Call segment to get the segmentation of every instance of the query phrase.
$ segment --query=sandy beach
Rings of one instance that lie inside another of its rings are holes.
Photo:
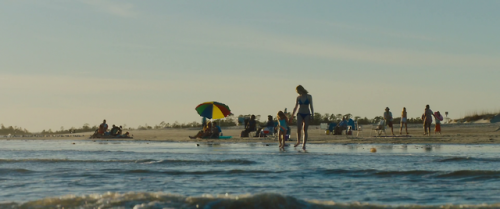
[[[361,132],[354,131],[352,136],[340,135],[326,135],[324,130],[317,126],[311,126],[309,129],[309,138],[308,143],[318,144],[323,143],[335,144],[358,143],[364,144],[383,143],[405,144],[410,143],[465,144],[495,144],[500,143],[500,131],[498,131],[500,124],[442,124],[442,135],[432,133],[430,137],[423,135],[423,127],[419,124],[411,124],[408,129],[411,137],[399,137],[399,127],[397,124],[394,130],[396,137],[392,137],[390,129],[386,129],[386,136],[382,132],[382,137],[375,137],[376,133],[372,129],[372,125],[362,125]],[[228,127],[222,129],[224,136],[232,136],[232,139],[190,139],[188,135],[195,135],[198,129],[193,128],[177,129],[170,128],[158,130],[127,130],[133,135],[134,139],[118,139],[121,140],[144,140],[157,141],[180,142],[215,142],[238,143],[258,142],[273,143],[277,142],[277,138],[272,136],[263,138],[253,137],[244,138],[238,137],[243,127]],[[42,139],[79,140],[88,140],[91,133],[79,133],[72,135],[67,134],[44,137],[22,137],[0,138],[2,140],[29,139]],[[291,140],[286,143],[295,143],[296,137],[296,127],[292,126],[292,133]],[[114,139],[92,139],[95,140],[116,140]]]

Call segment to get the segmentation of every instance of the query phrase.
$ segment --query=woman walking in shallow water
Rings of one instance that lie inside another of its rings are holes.
[[[296,104],[291,117],[290,122],[292,121],[295,114],[297,111],[297,142],[295,145],[296,148],[300,144],[301,136],[303,139],[303,143],[302,148],[306,150],[306,144],[308,137],[308,127],[310,123],[313,119],[314,112],[312,100],[312,96],[308,94],[308,92],[303,86],[299,85],[296,88],[296,90],[299,95],[296,100]],[[297,110],[298,107],[298,112]]]

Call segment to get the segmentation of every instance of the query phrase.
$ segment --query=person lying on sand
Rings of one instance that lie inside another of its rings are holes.
[[[121,135],[121,137],[130,137],[130,136],[129,132],[124,133],[126,134]]]

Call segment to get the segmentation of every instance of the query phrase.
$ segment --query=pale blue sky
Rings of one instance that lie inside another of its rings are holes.
[[[497,82],[500,75],[500,30],[498,26],[500,1],[220,1],[176,1],[24,0],[0,1],[0,86],[3,90],[0,123],[21,126],[33,131],[52,128],[80,126],[86,123],[97,124],[105,118],[112,124],[126,124],[134,127],[147,123],[151,125],[161,122],[189,122],[200,119],[193,108],[199,103],[214,100],[228,104],[236,115],[245,114],[275,115],[277,111],[286,107],[293,108],[296,95],[294,87],[301,83],[313,96],[316,111],[322,113],[350,113],[354,115],[373,117],[382,114],[387,105],[396,116],[405,105],[410,117],[418,117],[427,103],[433,110],[448,111],[453,119],[472,111],[500,111]]]

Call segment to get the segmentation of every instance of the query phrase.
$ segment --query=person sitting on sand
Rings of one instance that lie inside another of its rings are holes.
[[[222,136],[222,131],[220,127],[217,123],[218,122],[213,122],[213,135],[211,136],[215,137]]]
[[[99,129],[96,129],[93,135],[92,134],[90,138],[97,138],[100,134],[99,133]]]
[[[393,128],[393,120],[392,113],[388,110],[390,110],[387,106],[383,115],[384,119],[387,123],[387,127],[388,125],[391,129],[391,132],[394,137]]]
[[[249,133],[253,131],[256,131],[256,117],[255,115],[251,115],[250,119],[246,125],[245,130],[242,131],[241,136],[244,137],[248,137]]]
[[[119,126],[118,129],[117,135],[118,133],[118,135],[122,135],[122,126]]]
[[[212,127],[212,123],[211,122],[207,122],[207,124],[204,128],[203,126],[203,130],[199,131],[195,136],[189,136],[189,138],[193,139],[197,138],[201,138],[210,137],[212,136],[212,131],[213,131]]]
[[[270,115],[268,115],[268,120],[264,128],[259,128],[256,133],[257,135],[258,133],[260,137],[265,137],[268,135],[266,134],[272,135],[274,132],[274,124],[273,117]]]
[[[117,136],[118,134],[118,127],[113,124],[112,127],[112,129],[110,131],[110,135],[113,136]]]
[[[106,124],[106,120],[103,120],[103,123],[99,125],[98,134],[100,135],[104,135],[108,128],[108,125]]]
[[[206,117],[203,117],[202,120],[202,127],[204,127],[208,124],[207,123]]]

